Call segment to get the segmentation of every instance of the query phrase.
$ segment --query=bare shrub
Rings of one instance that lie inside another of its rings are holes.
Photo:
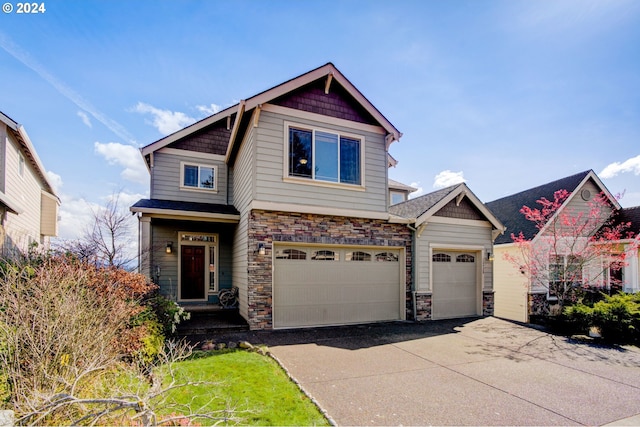
[[[121,361],[124,355],[132,356],[145,345],[139,338],[144,335],[144,324],[137,325],[131,321],[145,309],[139,305],[140,298],[154,288],[143,276],[114,269],[100,269],[67,257],[43,258],[36,263],[3,264],[0,274],[0,364],[3,372],[8,376],[11,389],[11,402],[14,410],[19,414],[38,412],[57,396],[74,392],[78,386],[98,372],[111,368]]]
[[[191,355],[192,347],[183,343],[169,343],[158,357],[148,378],[142,378],[139,370],[126,369],[125,365],[120,365],[120,369],[105,370],[102,375],[96,376],[89,382],[86,378],[77,382],[76,386],[53,396],[35,411],[24,414],[16,421],[22,424],[36,425],[49,424],[57,421],[62,424],[79,425],[140,425],[144,426],[159,425],[196,425],[200,421],[215,425],[222,423],[234,424],[240,421],[235,410],[231,407],[213,411],[204,406],[191,403],[178,403],[170,397],[172,390],[206,384],[211,387],[211,402],[218,398],[215,391],[218,384],[212,382],[184,380],[176,375],[175,364]]]

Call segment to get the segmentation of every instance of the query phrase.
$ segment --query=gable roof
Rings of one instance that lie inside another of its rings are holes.
[[[142,148],[141,151],[144,157],[195,132],[199,131],[215,123],[225,120],[228,124],[232,123],[231,134],[227,150],[227,161],[231,157],[244,136],[244,129],[250,121],[248,112],[254,110],[262,105],[313,82],[319,79],[326,78],[325,85],[327,92],[333,81],[339,83],[342,88],[387,132],[387,144],[400,139],[402,135],[370,101],[330,62],[324,65],[250,97],[236,104],[180,130]]]
[[[565,189],[572,194],[564,202],[563,207],[567,205],[576,194],[576,190],[591,179],[605,193],[616,209],[621,208],[617,201],[610,193],[592,169],[566,177],[487,203],[487,207],[495,214],[506,227],[506,233],[496,239],[495,244],[512,243],[511,233],[517,234],[521,231],[527,240],[535,238],[539,231],[533,221],[527,220],[520,210],[523,206],[538,207],[537,201],[543,197],[549,200],[554,200],[554,192]]]
[[[390,190],[395,190],[404,191],[410,193],[417,191],[418,189],[416,188],[402,183],[391,179],[388,179],[388,186]]]
[[[617,216],[616,216],[614,224],[625,223],[630,222],[630,227],[626,231],[633,232],[633,237],[637,237],[640,236],[640,206],[634,206],[636,207],[623,208],[619,211]]]
[[[446,205],[450,202],[454,200],[459,204],[465,196],[470,202],[492,225],[496,230],[503,231],[504,227],[500,221],[474,194],[465,183],[462,183],[441,189],[389,207],[389,212],[394,215],[414,220],[417,227],[426,222]]]
[[[47,177],[45,169],[24,127],[0,111],[0,121],[7,125],[9,131],[14,137],[20,145],[25,156],[32,166],[40,180],[42,185],[46,191],[57,198],[58,198],[52,186]]]

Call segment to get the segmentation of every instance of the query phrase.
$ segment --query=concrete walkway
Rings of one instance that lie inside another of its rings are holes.
[[[339,425],[601,425],[611,423],[619,425],[640,425],[640,350],[635,347],[606,347],[555,336],[536,329],[493,318],[432,322],[420,324],[402,323],[247,334],[241,338],[270,345],[272,352]]]

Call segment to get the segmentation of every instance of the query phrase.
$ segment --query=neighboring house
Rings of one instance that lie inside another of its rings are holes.
[[[150,198],[138,201],[130,210],[138,215],[140,227],[141,271],[156,280],[162,293],[183,305],[216,303],[218,290],[234,286],[239,288],[239,311],[253,329],[287,328],[358,323],[431,317],[429,306],[419,309],[416,317],[413,302],[412,236],[414,220],[389,213],[388,167],[396,163],[387,151],[402,135],[333,64],[329,63],[256,95],[141,149],[151,175]]]
[[[410,194],[418,190],[418,189],[399,182],[391,179],[388,180],[389,194],[389,204],[394,205],[408,200]]]
[[[623,208],[619,211],[615,221],[631,225],[627,230],[633,234],[633,241],[623,241],[625,245],[634,246],[635,250],[630,253],[627,259],[627,264],[621,273],[621,278],[623,285],[623,291],[628,292],[640,292],[640,252],[638,248],[640,245],[640,205],[635,207]]]
[[[26,252],[35,243],[44,248],[48,248],[50,237],[57,236],[57,221],[59,200],[47,178],[45,170],[24,128],[6,115],[0,112],[0,254],[3,258]]]
[[[506,227],[506,232],[495,240],[494,268],[495,316],[528,323],[530,316],[544,313],[557,299],[548,293],[548,287],[532,284],[530,279],[523,270],[505,257],[516,259],[522,258],[521,248],[514,244],[511,236],[522,232],[524,237],[530,241],[531,248],[537,249],[549,244],[547,239],[551,232],[545,229],[540,233],[532,221],[528,220],[520,211],[521,207],[539,208],[537,201],[543,197],[552,201],[557,190],[566,190],[571,193],[556,213],[567,212],[576,217],[579,212],[587,213],[594,196],[602,193],[609,202],[612,215],[619,213],[634,217],[637,222],[637,207],[627,210],[623,209],[594,172],[591,170],[567,177],[509,196],[485,204],[502,222]],[[629,259],[628,263],[619,273],[625,291],[638,291],[638,259],[635,253]],[[602,270],[606,260],[600,260],[598,266],[584,266],[587,270],[594,267],[599,273],[595,276],[601,281],[600,286],[608,287],[613,273]],[[555,263],[562,262],[566,269],[571,261],[568,248],[563,249],[561,244],[557,254],[552,255]],[[620,245],[626,245],[633,242],[623,240]],[[584,270],[585,276],[592,273]],[[550,261],[546,268],[550,272]],[[618,214],[617,220],[624,218]],[[582,236],[586,239],[592,236]]]
[[[493,280],[492,255],[493,241],[504,231],[504,226],[483,204],[465,184],[461,183],[391,206],[389,210],[394,215],[411,219],[411,224],[414,229],[413,238],[414,280],[415,284],[413,296],[418,314],[417,320],[436,319],[482,315],[493,315]]]

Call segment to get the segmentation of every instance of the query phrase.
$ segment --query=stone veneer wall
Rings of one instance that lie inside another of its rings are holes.
[[[431,320],[431,316],[432,312],[431,310],[432,304],[432,293],[416,293],[415,297],[416,301],[416,315],[414,320],[419,321]]]
[[[413,319],[411,292],[412,282],[411,259],[411,233],[406,225],[389,223],[383,220],[362,219],[321,215],[254,210],[250,213],[248,225],[248,321],[251,329],[272,329],[272,251],[274,242],[305,243],[348,245],[384,246],[405,248],[406,272],[406,319]],[[258,242],[265,245],[265,254],[261,255],[257,252]]]
[[[545,293],[530,293],[528,296],[529,315],[547,315],[549,312],[549,305]]]
[[[431,320],[432,308],[432,293],[416,293],[416,315],[415,320],[420,321]],[[483,291],[482,312],[482,316],[493,316],[494,312],[494,291]]]
[[[482,312],[483,316],[493,316],[494,314],[494,291],[483,291],[483,307],[482,305],[483,310]]]

